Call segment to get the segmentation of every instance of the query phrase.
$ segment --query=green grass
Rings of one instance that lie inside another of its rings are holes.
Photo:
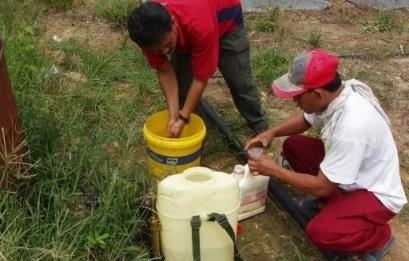
[[[133,0],[98,0],[98,1],[95,7],[95,10],[106,19],[115,25],[124,26],[130,13],[140,2]]]
[[[33,176],[29,181],[29,191],[19,197],[11,190],[0,191],[0,260],[139,260],[148,255],[146,249],[135,241],[140,233],[143,220],[139,205],[139,199],[151,187],[150,182],[144,174],[148,172],[146,164],[141,158],[139,148],[143,141],[141,129],[145,116],[165,105],[162,99],[148,106],[141,106],[147,97],[161,96],[153,72],[147,68],[146,63],[134,46],[127,46],[105,53],[85,47],[82,43],[74,41],[45,44],[48,51],[61,51],[67,56],[62,63],[58,64],[39,47],[42,34],[41,15],[47,6],[39,4],[33,6],[33,1],[7,1],[0,2],[1,34],[6,43],[6,55],[10,77],[30,155],[27,161],[34,166],[28,172]],[[79,81],[67,77],[68,73],[77,73],[85,80]],[[120,86],[126,86],[127,94],[126,99],[121,98],[123,90]],[[53,72],[53,66],[58,68],[58,73]]]
[[[254,54],[254,57],[252,63],[254,69],[254,73],[257,78],[263,86],[266,85],[270,85],[273,80],[288,72],[289,58],[277,51],[273,50],[266,50]]]
[[[73,1],[75,0],[42,0],[44,3],[51,7],[62,11],[70,9],[73,5]]]

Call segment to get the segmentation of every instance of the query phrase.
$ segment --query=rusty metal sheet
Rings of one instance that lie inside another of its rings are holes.
[[[6,186],[8,182],[8,177],[6,177],[8,171],[21,171],[19,166],[22,161],[23,150],[22,143],[23,142],[20,129],[20,124],[17,117],[17,111],[15,99],[13,95],[10,82],[4,53],[4,44],[1,38],[0,41],[0,187]]]

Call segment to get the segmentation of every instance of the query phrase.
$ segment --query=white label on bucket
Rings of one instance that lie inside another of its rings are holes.
[[[166,160],[166,164],[169,165],[177,165],[178,161],[178,158],[167,158]]]

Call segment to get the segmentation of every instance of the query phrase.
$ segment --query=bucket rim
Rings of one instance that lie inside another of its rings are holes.
[[[170,148],[186,148],[202,143],[206,135],[206,126],[203,120],[197,115],[192,113],[191,117],[196,118],[199,122],[202,127],[197,133],[188,137],[178,138],[169,138],[157,135],[150,131],[145,120],[143,131],[144,137],[147,142],[158,146],[164,146]],[[148,119],[154,115],[158,113],[163,113],[167,110],[163,111],[160,111],[153,114],[147,118]]]

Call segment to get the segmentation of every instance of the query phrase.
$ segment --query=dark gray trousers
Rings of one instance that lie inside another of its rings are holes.
[[[224,78],[230,90],[234,102],[238,110],[246,121],[248,126],[254,131],[258,133],[266,129],[267,125],[264,111],[262,110],[259,95],[259,91],[251,74],[249,44],[244,27],[240,27],[237,31],[227,34],[220,39],[219,62],[218,67]],[[179,103],[182,108],[189,89],[193,80],[191,54],[186,54],[176,53],[172,55],[172,62],[174,66],[179,86]],[[197,107],[197,111],[200,113],[201,109]]]

